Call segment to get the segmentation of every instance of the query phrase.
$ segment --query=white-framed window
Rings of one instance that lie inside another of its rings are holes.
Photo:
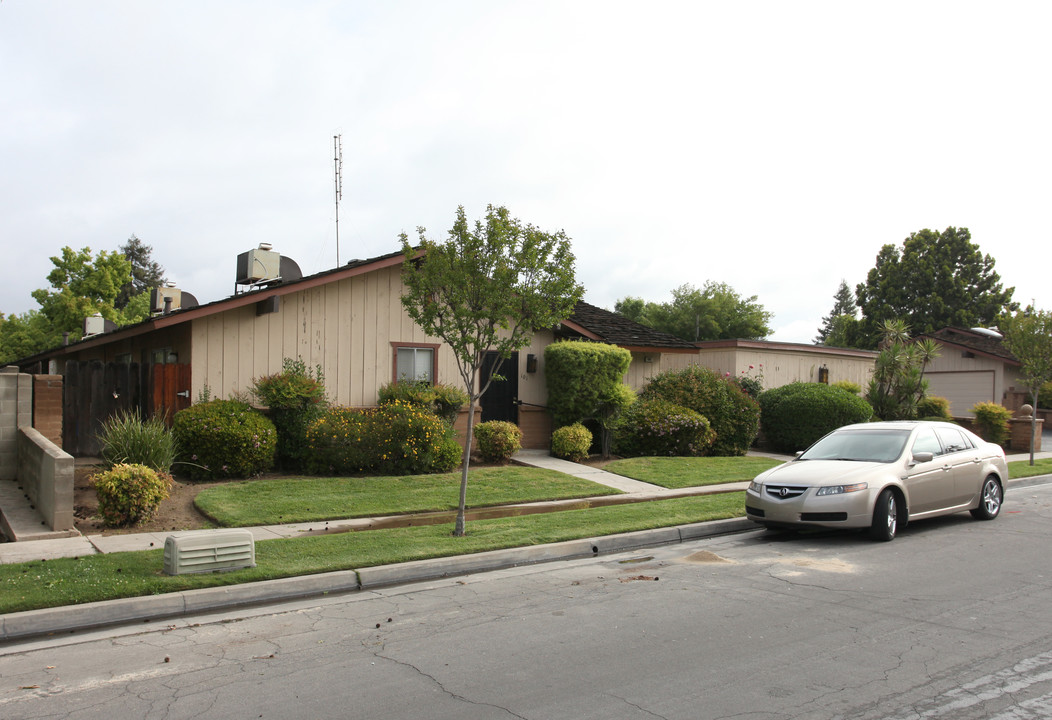
[[[437,345],[423,345],[395,344],[394,381],[399,382],[406,381],[435,383]]]

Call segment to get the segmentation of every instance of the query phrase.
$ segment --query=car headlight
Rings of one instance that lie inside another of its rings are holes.
[[[868,488],[868,483],[864,482],[848,485],[829,486],[818,488],[816,495],[819,496],[836,495],[861,491]]]
[[[754,480],[750,484],[748,489],[753,492],[758,494],[762,494],[762,487],[763,487],[762,483],[758,482]]]

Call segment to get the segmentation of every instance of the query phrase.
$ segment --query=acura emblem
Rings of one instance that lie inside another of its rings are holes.
[[[786,487],[781,487],[778,492],[780,496],[784,498],[785,497],[789,494],[789,489]]]

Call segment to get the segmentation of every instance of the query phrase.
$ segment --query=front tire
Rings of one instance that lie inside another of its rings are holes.
[[[899,504],[895,493],[889,489],[885,489],[879,494],[874,510],[872,524],[870,530],[870,535],[874,540],[885,542],[893,540],[896,536],[899,517]]]
[[[973,518],[980,520],[992,520],[998,516],[1003,502],[1003,491],[999,482],[994,476],[988,476],[984,482],[978,507],[970,511]]]

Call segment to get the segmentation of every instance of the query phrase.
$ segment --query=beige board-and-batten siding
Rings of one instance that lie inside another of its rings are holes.
[[[795,382],[819,382],[819,370],[824,366],[828,371],[828,382],[849,381],[859,385],[864,391],[871,378],[877,353],[870,351],[759,341],[731,341],[703,342],[697,362],[722,374],[737,376],[745,374],[755,377],[762,377],[763,387],[769,389]]]
[[[193,320],[192,392],[195,398],[207,387],[213,398],[249,390],[255,378],[282,371],[283,358],[302,358],[309,368],[321,367],[330,401],[343,406],[375,406],[379,387],[394,380],[394,342],[436,346],[439,341],[426,335],[409,317],[401,305],[402,284],[399,265],[282,295],[278,311],[257,316],[255,304]],[[449,347],[438,350],[438,381],[461,384]]]

